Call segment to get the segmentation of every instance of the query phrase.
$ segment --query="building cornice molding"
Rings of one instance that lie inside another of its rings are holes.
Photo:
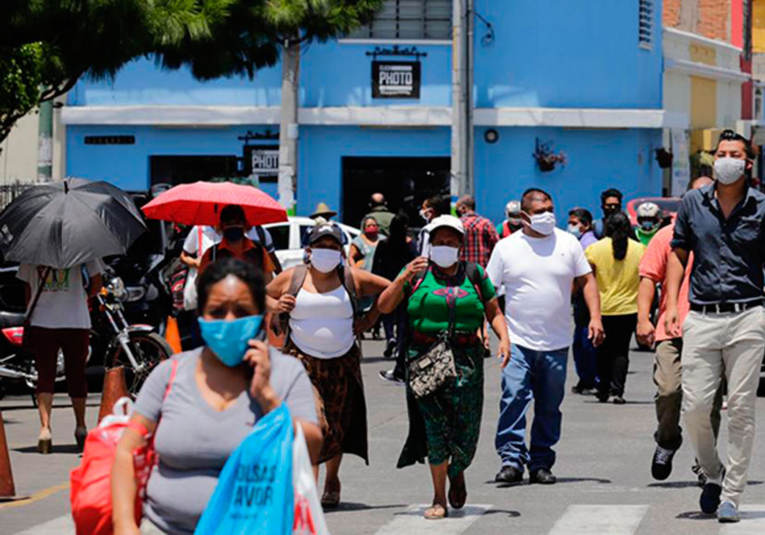
[[[62,109],[62,122],[66,125],[136,126],[177,127],[182,128],[269,125],[279,125],[280,107],[202,106],[70,106]],[[497,108],[477,108],[474,112],[475,125],[481,127],[549,127],[607,129],[630,128],[688,128],[689,121],[686,114],[657,109],[542,108],[529,107],[501,107]],[[445,106],[388,106],[384,107],[329,107],[299,108],[299,124],[309,126],[362,126],[388,128],[450,127],[452,122],[452,108]]]

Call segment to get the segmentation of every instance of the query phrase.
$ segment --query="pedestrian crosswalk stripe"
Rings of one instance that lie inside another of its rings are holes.
[[[736,524],[721,524],[720,535],[763,535],[765,532],[765,506],[742,506],[740,510],[741,522]]]
[[[637,529],[648,509],[648,505],[571,505],[553,527],[548,535],[633,535]]]
[[[376,535],[459,535],[467,529],[492,507],[491,505],[469,505],[460,510],[450,510],[450,516],[445,519],[436,521],[424,519],[423,514],[430,505],[412,505],[405,512],[397,514],[393,520],[377,531]]]
[[[36,526],[32,528],[16,534],[17,535],[74,535],[75,531],[73,522],[70,515],[64,515],[48,522]]]

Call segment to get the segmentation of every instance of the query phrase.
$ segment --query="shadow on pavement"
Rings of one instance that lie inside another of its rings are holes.
[[[595,478],[591,478],[583,477],[585,478],[569,477],[559,477],[556,484],[585,483],[610,484],[613,482],[609,479]],[[526,480],[522,482],[514,483],[498,483],[494,480],[485,481],[485,484],[493,484],[499,489],[504,489],[523,486],[529,486],[533,485]],[[540,487],[545,485],[536,485]]]
[[[682,513],[676,516],[677,519],[686,520],[716,520],[716,515],[714,514],[709,515],[699,511],[688,512]]]
[[[361,503],[347,502],[341,502],[337,508],[333,509],[324,509],[324,513],[328,515],[337,512],[367,511],[401,508],[408,507],[404,504],[374,505],[370,505]]]
[[[53,448],[52,455],[60,454],[73,455],[79,455],[80,453],[78,449],[76,444],[72,444],[56,445],[54,444]],[[12,448],[12,452],[13,451],[24,454],[33,454],[40,455],[35,444],[32,446],[17,448]]]
[[[484,516],[495,515],[507,515],[508,518],[517,518],[521,517],[521,513],[519,511],[509,510],[502,510],[490,509],[484,513]]]
[[[647,487],[652,488],[660,488],[677,489],[698,487],[700,489],[697,481],[672,481],[674,482],[654,483],[648,484]],[[755,486],[758,485],[762,485],[764,481],[755,480],[751,480],[753,481],[748,481],[747,485]]]

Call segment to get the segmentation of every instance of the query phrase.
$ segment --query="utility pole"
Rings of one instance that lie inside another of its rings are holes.
[[[279,163],[278,186],[279,201],[289,214],[294,215],[295,203],[295,194],[297,183],[297,157],[299,137],[298,112],[299,77],[300,57],[300,39],[285,39],[282,49],[282,76],[281,109],[279,140]]]
[[[452,80],[452,131],[451,176],[450,190],[453,201],[461,195],[474,193],[474,138],[473,115],[473,64],[474,48],[473,44],[474,24],[473,8],[474,0],[453,0],[453,57]]]
[[[38,113],[38,146],[37,169],[37,177],[38,181],[50,182],[52,177],[53,151],[53,142],[52,138],[53,128],[53,102],[49,100],[40,103]]]

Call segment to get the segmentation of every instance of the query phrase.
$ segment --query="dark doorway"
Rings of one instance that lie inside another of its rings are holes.
[[[151,185],[164,184],[176,185],[220,178],[234,177],[238,175],[238,156],[222,156],[150,156],[150,167]]]
[[[376,192],[382,192],[388,201],[388,205],[393,212],[403,209],[410,217],[412,227],[419,227],[423,222],[418,214],[423,200],[435,194],[450,195],[450,157],[344,157],[342,161],[343,183],[343,219],[345,223],[354,227],[359,227],[363,217],[368,211],[368,202],[371,195]]]

